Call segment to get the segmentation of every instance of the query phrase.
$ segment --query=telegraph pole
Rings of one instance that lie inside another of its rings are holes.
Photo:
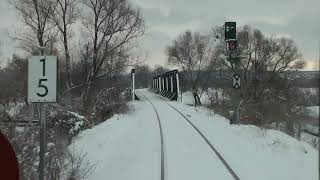
[[[231,65],[233,73],[233,82],[232,86],[233,88],[231,96],[231,99],[233,110],[230,120],[230,124],[238,124],[240,119],[239,110],[241,100],[240,81],[240,57],[238,57],[237,50],[236,28],[236,22],[225,22],[224,28],[225,30],[225,40],[227,43],[228,55],[227,60]]]

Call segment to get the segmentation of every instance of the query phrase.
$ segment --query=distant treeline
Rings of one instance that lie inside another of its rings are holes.
[[[320,77],[320,72],[318,71],[296,71],[292,72],[288,72],[285,74],[280,75],[282,76],[276,76],[275,80],[270,85],[275,87],[280,83],[281,83],[283,79],[287,79],[289,80],[291,85],[295,87],[310,88],[317,88],[319,87]],[[232,84],[232,80],[233,74],[234,73],[229,70],[222,70],[218,71],[211,72],[207,71],[201,71],[200,74],[200,79],[205,80],[206,80],[206,87],[213,87],[220,88],[218,87],[230,88]],[[189,84],[188,86],[186,75],[187,77],[187,72],[183,71],[179,73],[180,82],[181,86],[181,90],[184,91],[190,89]],[[247,76],[245,77],[242,73],[241,78],[246,78],[249,80],[253,81],[257,79],[262,79],[266,78],[267,75],[268,77],[268,73],[264,73],[263,75],[253,75],[255,74],[249,72]]]

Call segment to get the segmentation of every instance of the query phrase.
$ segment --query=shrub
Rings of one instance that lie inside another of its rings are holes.
[[[72,140],[70,139],[75,136],[82,130],[87,128],[91,126],[85,117],[78,114],[74,112],[68,111],[65,107],[61,106],[59,106],[52,108],[52,107],[48,109],[50,113],[49,114],[47,118],[49,123],[49,128],[50,128],[54,129],[55,133],[56,134],[61,137],[61,136],[64,138],[68,138],[68,140]]]
[[[70,142],[71,138],[79,133],[80,131],[88,126],[88,122],[85,117],[73,112],[67,110],[62,106],[56,105],[52,105],[46,109],[49,112],[47,116],[47,128],[46,132],[47,140],[46,167],[46,179],[57,179],[65,170],[66,163],[60,163],[65,160],[72,159],[78,160],[76,165],[78,165],[86,162],[80,160],[86,155],[80,154],[71,156],[66,150],[67,146]],[[20,171],[20,180],[34,179],[38,179],[39,151],[39,127],[32,124],[30,124],[24,127],[16,127],[13,125],[6,125],[1,127],[1,131],[7,136],[15,151],[18,160]],[[88,170],[77,169],[73,166],[73,174],[77,175],[77,177],[82,177],[86,175]],[[21,110],[20,113],[15,113],[10,117],[14,118],[26,116],[26,111]],[[6,106],[6,108],[2,107],[2,111],[5,116],[10,116],[5,110],[11,109]],[[73,164],[76,162],[68,161]]]
[[[81,151],[77,153],[73,150],[68,149],[67,153],[61,159],[61,156],[57,156],[56,162],[60,168],[61,170],[61,175],[60,173],[62,179],[71,180],[80,180],[85,179],[95,170],[96,166],[96,164],[92,164],[88,161],[87,157],[87,153],[84,153],[81,149]]]
[[[127,106],[127,102],[129,94],[128,92],[118,88],[112,87],[113,88],[109,88],[101,90],[96,97],[95,105],[94,110],[96,118],[97,119],[101,121],[111,117],[113,114],[125,112],[128,108]]]

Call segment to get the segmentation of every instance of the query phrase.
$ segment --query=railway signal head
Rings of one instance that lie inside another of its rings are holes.
[[[224,28],[225,32],[225,40],[228,41],[232,40],[236,40],[236,22],[225,22]]]

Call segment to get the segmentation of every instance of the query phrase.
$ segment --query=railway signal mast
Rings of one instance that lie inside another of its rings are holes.
[[[237,49],[236,28],[236,22],[225,22],[224,28],[225,32],[225,40],[227,43],[227,47],[228,51],[227,60],[231,65],[231,66],[233,73],[233,84],[232,82],[233,89],[231,99],[233,106],[233,111],[230,120],[230,124],[238,124],[239,122],[239,118],[240,96],[241,93],[240,88],[241,88],[240,81],[240,57],[238,57]]]
[[[131,72],[132,78],[132,101],[135,101],[135,68],[132,68]]]

